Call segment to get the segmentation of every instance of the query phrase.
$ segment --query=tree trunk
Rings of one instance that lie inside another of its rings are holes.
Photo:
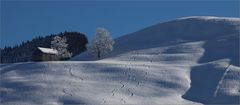
[[[100,51],[99,49],[97,53],[98,55],[98,59],[100,59]]]

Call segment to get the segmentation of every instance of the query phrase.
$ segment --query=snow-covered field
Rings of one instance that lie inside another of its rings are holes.
[[[42,104],[46,105],[65,104],[122,104],[150,105],[163,104],[190,104],[240,104],[240,78],[239,55],[239,32],[240,18],[187,17],[164,23],[158,24],[116,39],[115,49],[110,56],[98,61],[85,61],[92,60],[87,52],[76,57],[69,61],[39,62],[32,62],[9,64],[1,64],[1,78],[0,82],[1,104],[6,105],[25,105]]]

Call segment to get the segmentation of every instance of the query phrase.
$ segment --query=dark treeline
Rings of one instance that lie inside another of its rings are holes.
[[[86,50],[86,45],[88,42],[87,38],[84,34],[77,32],[63,32],[65,33],[53,34],[44,37],[40,36],[35,38],[30,41],[29,40],[22,43],[13,47],[9,47],[7,46],[3,48],[1,48],[1,63],[9,63],[22,62],[31,61],[32,55],[32,54],[37,48],[38,47],[43,47],[50,48],[52,39],[57,35],[61,37],[67,37],[68,51],[72,53],[73,56],[77,55]]]

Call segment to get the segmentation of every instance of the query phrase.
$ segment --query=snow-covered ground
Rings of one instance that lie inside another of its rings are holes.
[[[116,39],[115,49],[110,56],[104,59],[95,61],[78,61],[81,60],[92,60],[87,52],[76,57],[69,61],[39,62],[33,62],[9,64],[1,64],[1,78],[0,82],[1,104],[6,105],[25,105],[42,104],[46,105],[65,104],[128,104],[145,105],[168,104],[236,104],[240,104],[240,78],[239,55],[239,18],[231,18],[187,17],[164,23],[158,24]]]

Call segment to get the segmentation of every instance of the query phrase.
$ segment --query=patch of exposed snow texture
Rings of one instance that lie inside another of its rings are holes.
[[[59,52],[57,50],[49,48],[38,47],[38,49],[44,53],[53,54],[57,54]]]

